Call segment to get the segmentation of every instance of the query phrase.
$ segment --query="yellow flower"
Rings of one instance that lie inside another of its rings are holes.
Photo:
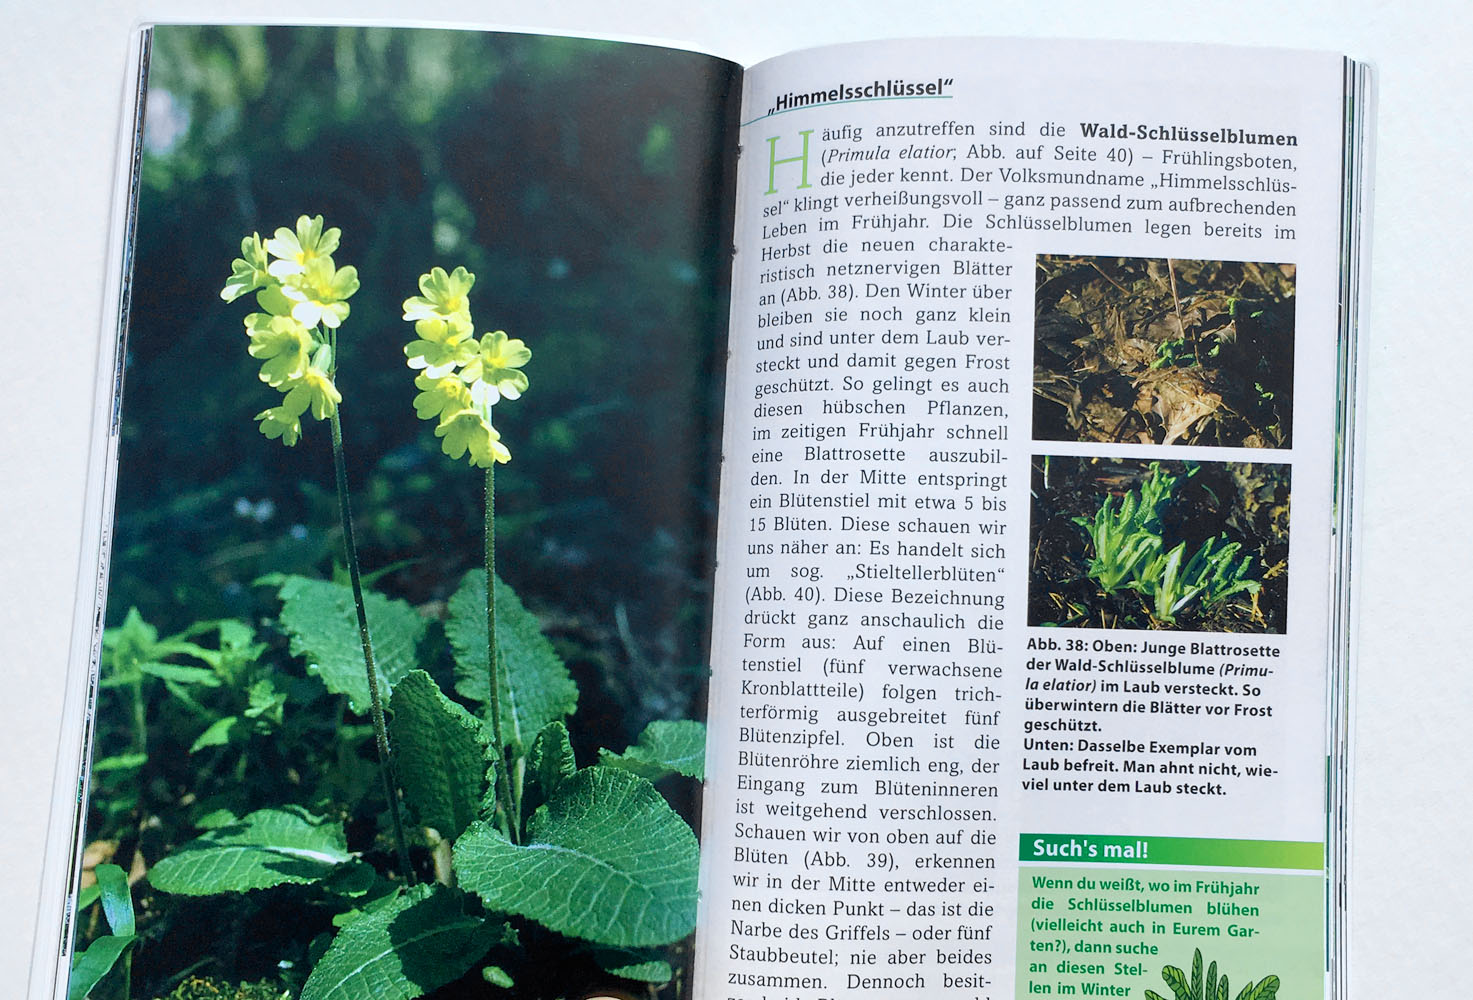
[[[231,302],[254,289],[269,285],[273,280],[268,271],[267,253],[259,235],[255,233],[241,241],[241,257],[232,261],[232,273],[219,295],[227,302]]]
[[[422,295],[409,298],[403,304],[405,320],[439,319],[449,321],[458,321],[468,328],[471,324],[468,295],[475,282],[475,275],[460,266],[448,275],[443,268],[435,267],[427,274],[420,276],[419,285]]]
[[[467,409],[449,415],[436,427],[435,434],[442,439],[442,451],[453,459],[459,459],[469,451],[471,466],[491,469],[494,463],[507,463],[511,457],[509,451],[500,441],[500,435],[482,415],[473,410]]]
[[[310,217],[303,215],[297,219],[295,232],[284,227],[277,229],[273,238],[264,242],[264,249],[279,259],[269,265],[268,272],[279,280],[304,272],[313,261],[329,256],[339,245],[341,233],[337,228],[324,229],[323,216]]]
[[[502,330],[485,334],[481,339],[479,354],[462,369],[461,376],[467,383],[483,382],[488,388],[486,394],[489,404],[494,404],[498,398],[517,399],[528,387],[528,377],[519,369],[530,360],[531,352],[520,339],[509,338]]]
[[[266,313],[252,313],[245,318],[245,325],[249,339],[248,354],[264,361],[260,373],[261,380],[274,387],[301,376],[307,367],[315,342],[308,330],[291,316],[279,316]]]
[[[319,324],[334,329],[340,326],[349,313],[349,307],[345,300],[354,294],[360,285],[355,267],[349,266],[337,270],[330,256],[321,256],[310,259],[301,271],[287,277],[282,286],[282,293],[292,302],[291,315],[305,326],[311,327]]]
[[[312,366],[299,378],[293,381],[283,399],[281,408],[298,416],[310,409],[315,419],[324,420],[333,414],[342,397],[324,370]]]
[[[471,394],[462,381],[452,376],[436,378],[425,373],[416,377],[414,385],[422,391],[415,397],[414,403],[418,417],[426,420],[433,419],[437,421],[460,410],[473,408],[473,402]]]
[[[433,378],[443,377],[476,356],[480,346],[470,339],[472,328],[468,319],[463,321],[456,317],[449,320],[436,317],[420,319],[416,323],[416,331],[420,338],[405,346],[404,350],[409,368],[422,370]]]
[[[284,407],[278,406],[258,413],[255,418],[259,423],[259,429],[269,439],[281,439],[282,443],[289,447],[295,445],[300,438],[301,430],[299,415],[292,413]]]

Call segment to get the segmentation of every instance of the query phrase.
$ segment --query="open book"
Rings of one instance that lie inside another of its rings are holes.
[[[1264,1000],[1343,992],[1357,330],[1372,89],[1367,68],[1333,55],[1149,45],[979,40],[903,41],[802,52],[751,67],[652,46],[517,34],[385,28],[163,26],[144,30],[118,215],[117,323],[107,334],[93,481],[94,561],[80,603],[32,998],[698,997],[737,1000],[1028,996]]]

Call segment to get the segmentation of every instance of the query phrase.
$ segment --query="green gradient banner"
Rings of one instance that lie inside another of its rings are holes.
[[[1025,833],[1020,835],[1019,860],[1025,862],[1045,862],[1053,864],[1088,863],[1319,870],[1324,869],[1324,844],[1317,842],[1265,841],[1199,838]]]

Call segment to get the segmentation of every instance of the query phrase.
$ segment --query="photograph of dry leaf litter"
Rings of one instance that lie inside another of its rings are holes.
[[[1295,265],[1274,263],[1039,255],[1036,266],[1033,438],[1044,440],[1266,448],[1287,448],[1291,445],[1294,333]]]

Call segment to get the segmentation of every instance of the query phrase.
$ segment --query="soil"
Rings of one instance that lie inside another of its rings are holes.
[[[1295,281],[1294,264],[1162,259],[1040,256],[1036,264],[1034,391],[1034,438],[1052,440],[1272,448],[1287,448],[1291,444]]]

